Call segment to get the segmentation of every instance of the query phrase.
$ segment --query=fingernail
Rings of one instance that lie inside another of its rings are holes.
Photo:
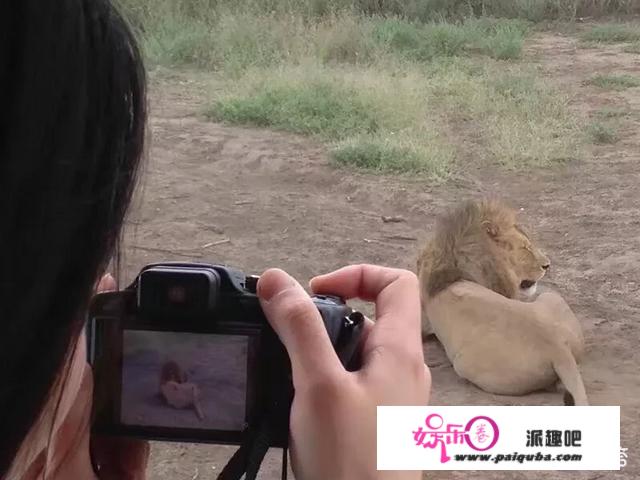
[[[265,272],[259,279],[257,287],[257,294],[262,300],[268,302],[277,295],[295,285],[295,280],[282,270],[276,269]]]
[[[310,290],[313,291],[314,289],[313,285],[316,283],[318,277],[315,277],[311,279],[308,284]]]

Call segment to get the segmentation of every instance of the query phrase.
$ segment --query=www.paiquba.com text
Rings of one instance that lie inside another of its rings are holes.
[[[508,454],[460,454],[454,456],[455,461],[478,461],[498,463],[505,462],[516,462],[521,463],[539,461],[545,462],[564,461],[582,461],[582,454],[544,454],[539,452],[535,454],[520,454],[516,453]]]

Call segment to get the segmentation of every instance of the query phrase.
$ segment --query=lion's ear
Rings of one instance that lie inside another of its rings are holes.
[[[490,237],[494,238],[498,236],[499,232],[499,230],[497,226],[492,222],[487,220],[487,221],[482,222],[482,225],[485,230]]]

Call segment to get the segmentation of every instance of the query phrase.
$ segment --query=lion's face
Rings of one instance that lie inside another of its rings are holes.
[[[512,269],[515,279],[518,283],[519,292],[521,297],[528,298],[535,294],[537,286],[537,282],[543,278],[550,265],[550,260],[539,248],[532,243],[529,237],[519,225],[515,224],[506,231],[501,232],[498,244],[504,251],[504,257]]]
[[[465,280],[474,282],[512,299],[531,300],[537,289],[537,283],[545,274],[550,264],[549,259],[531,240],[518,221],[518,212],[498,200],[468,201],[439,218],[436,224],[432,238],[426,244],[417,261],[417,272],[425,291],[422,299],[433,297],[457,281]]]

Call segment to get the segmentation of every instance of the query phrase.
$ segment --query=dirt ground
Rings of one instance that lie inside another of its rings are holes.
[[[520,209],[552,258],[552,270],[545,283],[561,291],[583,323],[588,349],[581,368],[592,405],[621,405],[621,445],[629,448],[629,462],[623,472],[432,472],[424,475],[431,479],[594,479],[640,478],[640,453],[636,447],[640,436],[640,292],[640,88],[620,92],[602,91],[582,83],[596,73],[640,73],[640,56],[622,52],[619,46],[582,50],[571,37],[546,34],[531,39],[526,55],[539,64],[543,74],[573,95],[572,105],[578,115],[585,117],[605,107],[629,110],[616,144],[590,147],[577,161],[554,170],[515,173],[474,167],[472,162],[457,179],[443,186],[433,186],[424,180],[351,173],[331,168],[324,148],[306,139],[269,131],[228,127],[204,121],[198,113],[203,106],[205,87],[194,74],[174,73],[154,79],[152,91],[152,145],[142,195],[137,202],[128,229],[127,282],[139,268],[150,261],[188,259],[227,263],[256,274],[273,265],[284,268],[303,283],[316,274],[359,261],[413,269],[417,250],[436,213],[465,197],[486,193],[498,193]],[[518,398],[488,395],[457,377],[438,343],[431,341],[424,346],[433,377],[432,403],[436,405],[560,405],[561,399],[557,393],[540,393]],[[174,444],[154,444],[150,479],[213,479],[232,453],[233,448]],[[259,479],[280,479],[280,452],[270,452]],[[405,223],[384,224],[380,215],[403,215]]]

